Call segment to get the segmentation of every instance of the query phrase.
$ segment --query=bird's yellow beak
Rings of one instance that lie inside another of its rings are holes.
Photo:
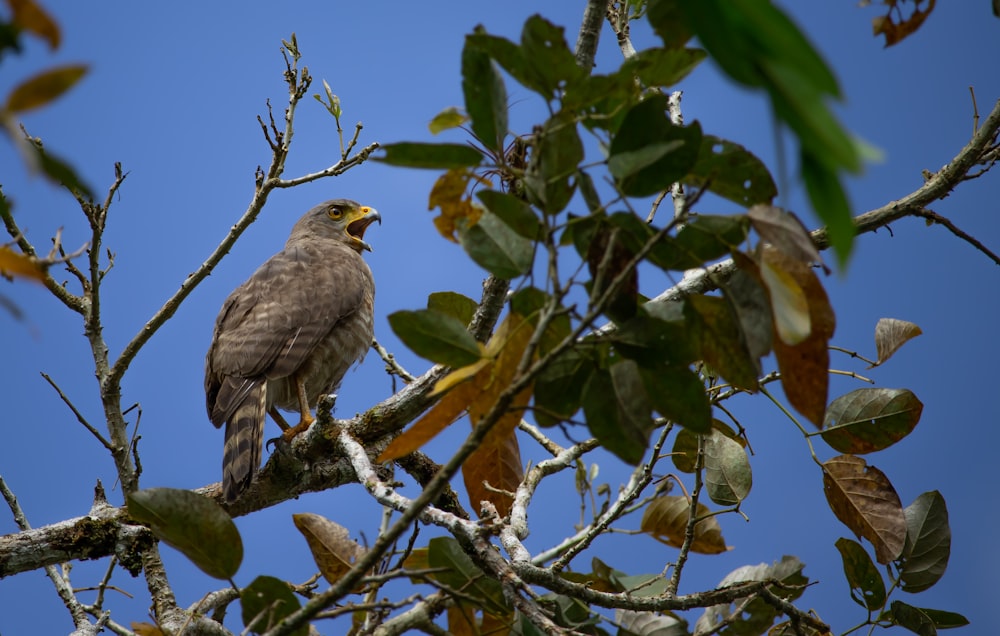
[[[364,241],[364,235],[369,225],[376,221],[381,222],[381,217],[378,211],[372,207],[362,206],[351,212],[351,216],[357,217],[346,226],[346,231],[352,243],[359,251],[363,250],[372,251],[372,247],[368,243]]]

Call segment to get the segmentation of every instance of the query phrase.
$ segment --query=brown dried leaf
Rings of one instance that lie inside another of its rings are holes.
[[[935,0],[927,0],[927,8],[921,11],[920,6],[925,0],[885,0],[884,4],[888,7],[886,15],[877,17],[872,20],[874,36],[884,35],[886,47],[896,44],[918,30],[935,6]],[[912,1],[914,7],[912,13],[907,17],[903,18],[903,11],[898,5]],[[897,16],[902,18],[898,21],[894,21]]]
[[[645,510],[640,529],[654,538],[673,547],[679,547],[683,544],[690,510],[689,500],[683,496],[669,495],[655,498]],[[720,527],[715,517],[705,517],[695,525],[694,534],[691,550],[703,554],[717,554],[730,550],[723,539]],[[711,512],[705,505],[699,503],[697,507],[697,515],[702,518]]]
[[[774,338],[773,345],[785,394],[790,404],[816,426],[821,428],[827,404],[829,356],[828,343],[835,330],[835,317],[823,286],[811,268],[805,264],[791,259],[774,250],[765,249],[761,255],[775,264],[775,269],[785,272],[792,285],[797,286],[805,300],[808,313],[808,321],[811,327],[807,337],[795,344],[789,344],[781,337]],[[775,330],[779,331],[779,305],[774,304],[774,291],[772,290],[772,305],[775,315]]]
[[[794,346],[807,339],[812,331],[808,299],[798,279],[798,275],[803,269],[808,271],[808,267],[773,248],[764,248],[760,254],[759,271],[762,279],[769,293],[775,331],[781,341],[790,346]]]
[[[764,204],[757,204],[748,209],[747,214],[753,227],[761,237],[765,241],[773,247],[792,258],[807,264],[818,263],[822,264],[822,258],[812,239],[811,235],[805,226],[795,214],[775,206]],[[824,270],[829,271],[824,264]]]
[[[904,344],[911,339],[922,334],[921,328],[916,324],[903,320],[887,318],[881,318],[877,324],[875,331],[875,338],[877,354],[877,361],[874,366],[881,365],[886,361]]]
[[[888,478],[876,467],[867,465],[864,459],[851,455],[840,455],[823,463],[824,490],[830,507],[840,521],[859,537],[867,538],[875,549],[877,561],[882,564],[886,564],[900,556],[904,547],[907,529],[905,515],[899,497]]]
[[[7,247],[0,246],[0,275],[22,277],[32,279],[39,281],[44,281],[45,277],[45,271],[33,258],[16,252]]]
[[[297,528],[304,536],[316,563],[325,580],[332,585],[350,571],[356,561],[364,555],[367,550],[350,538],[349,531],[342,526],[319,515],[310,513],[293,514],[293,520]],[[360,587],[353,591],[360,591]]]

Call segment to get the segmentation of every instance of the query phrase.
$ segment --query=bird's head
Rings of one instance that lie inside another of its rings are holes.
[[[370,224],[376,221],[381,222],[381,216],[374,208],[362,205],[355,201],[347,199],[332,199],[324,202],[314,207],[301,218],[292,231],[292,240],[298,235],[305,234],[330,238],[346,243],[360,253],[365,250],[372,251],[371,247],[364,239],[365,232]]]

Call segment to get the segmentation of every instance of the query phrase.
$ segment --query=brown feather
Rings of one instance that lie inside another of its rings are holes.
[[[358,251],[366,245],[346,232],[349,221],[358,219],[359,210],[367,212],[361,231],[378,214],[351,201],[335,200],[316,206],[296,223],[283,250],[270,258],[226,299],[218,316],[206,361],[205,387],[208,416],[217,428],[226,422],[226,438],[223,468],[226,500],[237,498],[250,482],[259,466],[266,411],[273,406],[298,411],[296,377],[304,382],[310,408],[315,406],[320,396],[335,391],[348,369],[363,358],[372,341],[374,285],[372,272]],[[327,214],[332,205],[353,211],[354,216],[337,222]]]

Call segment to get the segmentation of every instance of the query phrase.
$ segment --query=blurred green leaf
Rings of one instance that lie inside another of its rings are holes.
[[[534,243],[518,234],[491,212],[484,210],[475,223],[465,220],[459,222],[458,239],[470,258],[485,269],[500,278],[510,279],[526,273],[530,270],[534,256]]]
[[[184,554],[200,569],[211,577],[223,580],[231,579],[239,569],[243,556],[243,546],[239,532],[229,515],[215,501],[189,490],[166,488],[151,488],[130,493],[127,498],[128,513],[136,521],[147,524],[156,536]]]
[[[483,158],[479,151],[467,145],[461,144],[439,144],[407,142],[382,145],[380,149],[385,152],[384,156],[372,158],[390,165],[415,168],[447,169],[477,166]]]
[[[392,313],[388,317],[389,323],[394,332],[406,346],[419,355],[434,362],[457,368],[467,366],[479,360],[481,356],[479,343],[469,334],[464,323],[452,316],[429,310],[420,310],[414,311],[405,310]]]
[[[845,538],[839,538],[835,544],[841,555],[844,572],[849,584],[852,598],[860,605],[871,611],[876,611],[884,606],[886,598],[885,584],[879,571],[864,548],[858,542]]]
[[[300,603],[288,583],[271,576],[258,576],[246,587],[240,591],[241,614],[244,627],[250,628],[253,633],[263,633],[269,631],[288,616],[300,609]],[[297,636],[306,636],[309,632],[309,625],[305,624],[288,633]]]
[[[827,227],[828,238],[841,266],[845,265],[852,251],[853,240],[856,232],[849,202],[841,182],[835,171],[826,166],[811,155],[803,151],[801,161],[803,179],[812,205],[817,214]]]
[[[507,133],[508,122],[507,113],[507,95],[502,77],[487,54],[476,46],[467,38],[462,54],[462,85],[466,108],[470,118],[473,133],[487,148],[496,152],[503,152],[503,140]]]
[[[969,624],[969,620],[962,615],[957,613],[947,611],[924,608],[919,608],[933,623],[937,629],[947,629],[961,627],[965,626]]]

